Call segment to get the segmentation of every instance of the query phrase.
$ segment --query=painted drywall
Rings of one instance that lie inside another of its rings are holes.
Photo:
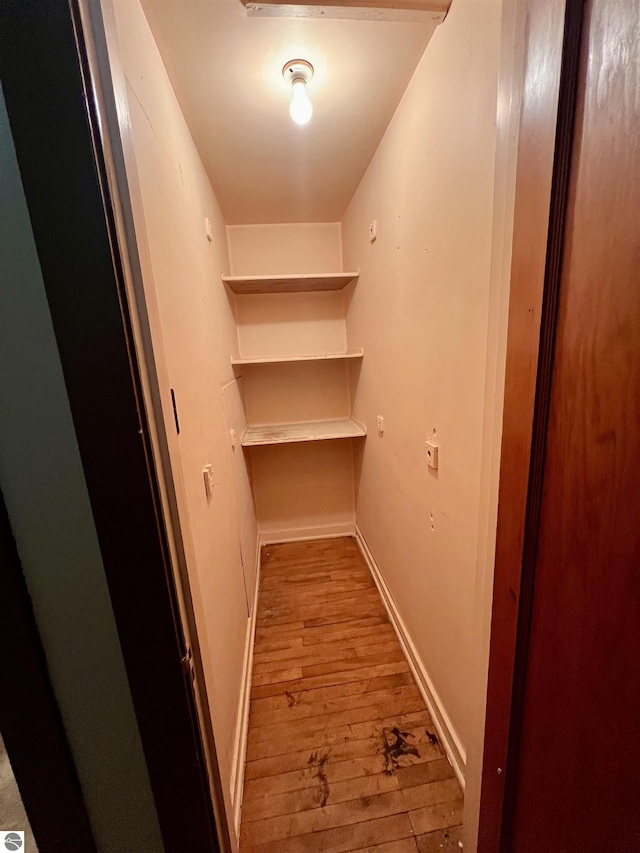
[[[255,583],[255,559],[243,567],[241,549],[252,529],[256,541],[255,518],[240,519],[238,510],[253,514],[252,501],[236,497],[239,480],[234,470],[223,388],[230,408],[234,394],[239,394],[229,359],[237,340],[232,305],[219,276],[228,271],[226,232],[220,209],[181,112],[140,4],[131,0],[121,0],[115,4],[119,56],[127,82],[127,99],[144,222],[136,222],[136,229],[143,228],[150,259],[153,292],[160,324],[151,330],[155,345],[165,361],[169,385],[175,391],[180,429],[176,464],[184,486],[185,504],[179,507],[182,522],[191,534],[194,558],[188,566],[204,669],[229,826],[233,828],[232,775],[248,621],[248,591]],[[212,465],[212,487],[207,495],[203,473],[205,465]],[[205,216],[212,222],[212,242],[207,239],[204,223]]]
[[[352,531],[354,523],[354,496],[351,440],[251,448],[250,453],[258,528],[263,541]],[[246,358],[346,351],[345,297],[342,291],[311,293],[239,295],[234,297],[239,355]],[[244,366],[235,369],[244,381],[247,421],[258,424],[313,421],[348,417],[352,411],[346,362],[335,361]],[[342,272],[341,228],[339,223],[299,223],[275,225],[230,226],[227,231],[234,275],[261,275],[330,272]]]
[[[344,352],[347,346],[344,295],[336,290],[316,293],[239,295],[235,297],[239,354],[244,358],[291,356]]]
[[[329,535],[347,535],[354,530],[353,465],[351,439],[335,441],[322,441],[251,449],[256,487],[255,494],[260,534],[264,542]]]
[[[337,223],[301,223],[266,225],[228,226],[227,230],[231,275],[257,275],[342,272],[341,224]]]
[[[343,219],[344,266],[361,268],[360,282],[350,287],[347,320],[349,346],[364,346],[365,357],[353,393],[354,415],[369,427],[369,437],[356,455],[356,519],[388,585],[464,757],[474,730],[475,674],[474,626],[490,278],[497,86],[501,5],[499,0],[455,0],[446,21],[438,28]],[[428,469],[424,441],[431,436],[439,443],[439,470]],[[378,239],[370,245],[367,226],[374,218],[378,223]],[[376,435],[376,414],[385,416],[384,436]]]
[[[124,837],[132,849],[153,853],[163,848],[122,657],[55,338],[4,103],[0,93],[0,265],[3,280],[0,289],[0,465],[0,482],[46,655],[49,672],[80,781],[94,835],[100,851],[121,851]]]

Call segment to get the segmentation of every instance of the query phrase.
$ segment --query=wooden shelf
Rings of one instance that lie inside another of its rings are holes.
[[[249,365],[293,363],[347,359],[357,359],[363,357],[363,349],[360,348],[340,353],[327,353],[307,355],[287,356],[262,357],[256,358],[231,358],[231,362],[233,366]]]
[[[222,276],[222,281],[230,287],[232,291],[239,294],[281,293],[338,290],[342,289],[358,277],[360,272],[345,272],[343,273],[306,274],[255,276]]]
[[[352,419],[338,420],[293,424],[248,425],[242,435],[242,446],[246,447],[327,440],[361,437],[366,436],[366,427]]]

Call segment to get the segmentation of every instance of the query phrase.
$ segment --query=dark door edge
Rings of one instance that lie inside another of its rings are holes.
[[[215,851],[219,848],[200,735],[197,729],[192,687],[180,664],[185,648],[153,462],[123,284],[122,270],[115,242],[111,204],[96,141],[97,117],[82,76],[83,49],[71,8],[64,2],[38,3],[0,3],[0,71],[14,141],[56,337],[128,678],[165,847],[169,851]]]

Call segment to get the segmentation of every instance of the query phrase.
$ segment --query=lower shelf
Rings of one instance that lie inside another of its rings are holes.
[[[348,438],[362,437],[366,436],[366,427],[354,420],[348,419],[294,424],[248,425],[243,433],[241,444],[245,447]]]

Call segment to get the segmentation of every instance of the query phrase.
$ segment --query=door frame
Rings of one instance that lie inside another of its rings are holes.
[[[192,584],[196,556],[189,520],[189,510],[180,459],[178,409],[173,389],[169,387],[169,373],[160,328],[160,318],[129,112],[126,79],[120,58],[117,28],[112,0],[72,0],[78,11],[78,26],[81,30],[86,58],[86,77],[101,120],[99,129],[100,143],[122,265],[126,295],[141,382],[143,402],[146,407],[157,481],[170,548],[170,562],[176,590],[178,608],[189,656],[197,722],[209,780],[209,789],[218,828],[219,842],[224,853],[232,849],[229,812],[225,807],[225,796],[218,765],[207,685],[212,683],[212,669],[206,642],[200,643],[197,626],[205,624],[205,615],[197,584]]]
[[[127,257],[121,239],[101,134],[102,113],[89,71],[89,54],[78,3],[9,0],[0,5],[0,57],[3,89],[23,185],[61,361],[106,576],[165,849],[211,851],[227,850],[228,835],[223,812],[215,810],[215,754],[206,753],[193,680],[198,674],[189,656],[191,638],[183,621],[185,589],[178,589],[172,559],[176,547],[165,508],[153,442],[153,426],[145,404],[144,376],[136,346],[135,322],[128,304],[126,282]],[[20,736],[12,744],[13,761],[26,760],[32,747]]]
[[[510,853],[518,761],[519,737],[524,709],[524,691],[532,607],[546,437],[571,157],[573,144],[584,0],[524,0],[526,41],[521,120],[517,164],[501,454],[491,630],[478,841],[478,853]]]

